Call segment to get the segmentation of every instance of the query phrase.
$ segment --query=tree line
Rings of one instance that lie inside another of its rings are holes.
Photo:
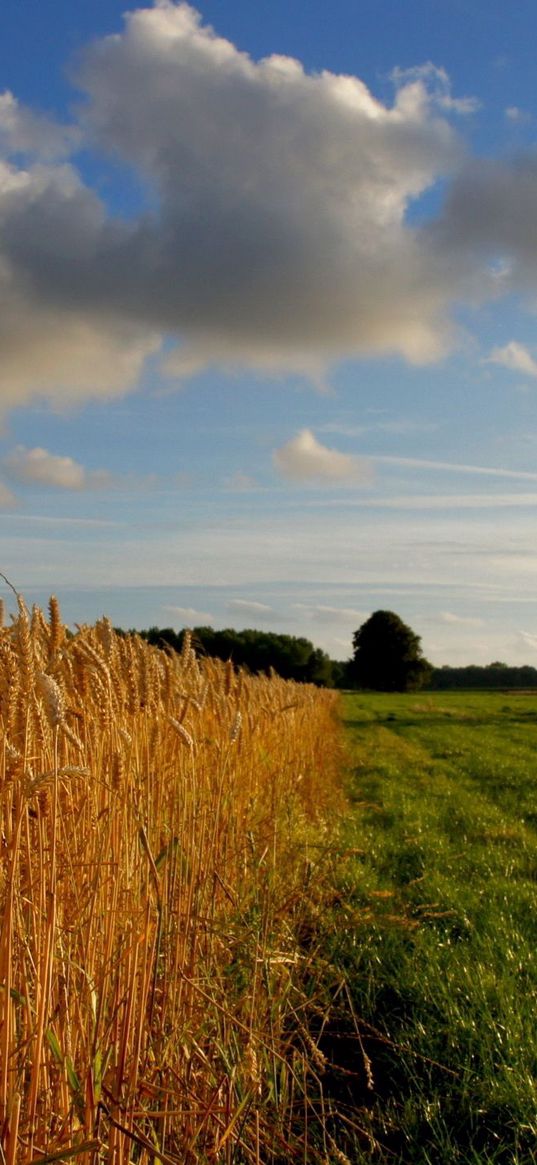
[[[330,687],[335,686],[339,676],[339,665],[332,661],[327,654],[315,646],[306,638],[249,629],[238,631],[232,629],[216,630],[209,626],[199,626],[191,631],[193,646],[199,654],[218,658],[224,661],[230,660],[238,667],[245,667],[252,673],[268,672],[272,669],[283,678]],[[185,630],[178,631],[168,628],[153,627],[139,634],[151,644],[181,652]]]
[[[195,627],[191,633],[198,654],[232,661],[236,667],[246,667],[252,674],[274,671],[283,678],[327,687],[369,689],[382,691],[439,690],[462,688],[537,688],[537,669],[528,665],[510,666],[497,660],[485,666],[433,667],[423,655],[420,637],[393,612],[378,610],[353,634],[353,656],[347,661],[335,661],[306,638],[252,629],[238,631],[231,628],[216,630],[209,626]],[[153,627],[138,633],[151,644],[181,653],[185,630]]]
[[[511,666],[505,663],[496,661],[484,666],[470,665],[459,667],[444,666],[433,670],[430,687],[436,690],[442,690],[458,688],[476,689],[481,688],[503,689],[508,688],[537,688],[537,669],[529,665]]]

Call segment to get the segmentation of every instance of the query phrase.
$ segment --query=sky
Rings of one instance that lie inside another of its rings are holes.
[[[474,0],[200,0],[199,7],[165,1],[138,7],[113,0],[3,0],[0,71],[0,569],[31,604],[57,594],[67,623],[90,623],[105,613],[119,627],[252,626],[307,637],[335,658],[349,658],[353,632],[378,608],[394,610],[421,636],[424,653],[434,664],[537,663],[537,100],[534,61],[537,15],[534,1]]]

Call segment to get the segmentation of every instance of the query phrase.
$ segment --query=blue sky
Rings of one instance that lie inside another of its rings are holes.
[[[537,214],[536,104],[533,55],[537,21],[534,3],[424,2],[278,0],[130,6],[108,1],[4,0],[0,64],[0,515],[3,531],[1,569],[32,603],[58,593],[67,622],[88,622],[105,612],[121,626],[175,625],[256,626],[307,636],[339,659],[349,656],[353,631],[375,608],[395,609],[422,637],[425,653],[436,663],[537,661]]]

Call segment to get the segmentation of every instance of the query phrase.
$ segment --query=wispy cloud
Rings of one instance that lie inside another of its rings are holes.
[[[533,377],[537,377],[537,362],[527,347],[516,341],[511,341],[504,346],[494,348],[486,359],[485,363],[491,363],[503,366],[511,371]]]
[[[525,646],[530,648],[533,652],[537,652],[537,633],[520,630],[518,633],[518,638]]]
[[[171,605],[164,605],[163,610],[172,615],[175,622],[179,622],[183,626],[188,626],[212,624],[214,620],[213,614],[208,611],[198,610],[192,607],[186,607]]]
[[[320,622],[349,624],[359,625],[367,617],[367,613],[353,608],[348,608],[319,604],[293,603],[293,609],[307,614],[314,619]]]
[[[309,429],[304,429],[294,438],[273,453],[273,462],[278,472],[287,479],[295,482],[340,483],[369,483],[372,478],[371,466],[357,457],[323,446]]]
[[[18,505],[18,500],[15,496],[4,483],[0,482],[0,509],[5,510],[15,509]]]
[[[413,436],[432,433],[438,430],[438,422],[420,421],[410,418],[397,418],[390,420],[359,424],[347,423],[343,421],[327,422],[317,427],[319,432],[333,434],[351,438],[361,437],[367,433],[379,432],[399,436]]]
[[[507,120],[519,124],[529,124],[533,119],[531,113],[515,105],[511,105],[505,108],[505,116]]]
[[[110,528],[108,527],[116,528],[120,527],[124,524],[114,520],[100,519],[84,517],[70,517],[60,516],[27,514],[19,512],[15,515],[4,515],[4,520],[10,519],[18,523],[22,523],[42,525],[50,527],[67,527]]]
[[[469,509],[488,509],[493,510],[503,508],[537,508],[537,493],[521,493],[503,494],[491,493],[493,494],[413,495],[371,499],[365,500],[358,499],[355,505],[372,508],[380,508],[394,510],[437,511]]]
[[[481,103],[474,97],[455,98],[452,93],[450,78],[445,69],[430,61],[423,64],[405,69],[398,67],[392,71],[392,78],[397,86],[405,89],[405,101],[409,103],[416,102],[418,106],[422,105],[426,92],[428,101],[433,101],[440,109],[462,115],[474,113],[480,108]]]
[[[447,462],[440,460],[414,458],[375,454],[362,454],[363,460],[371,460],[378,463],[440,472],[444,471],[456,473],[503,478],[537,481],[537,472],[504,469],[500,467],[484,466],[478,466],[470,464]]]
[[[259,490],[261,487],[254,477],[241,471],[237,471],[232,475],[224,480],[224,488],[235,493],[248,493]]]
[[[444,623],[449,625],[460,626],[478,627],[483,625],[484,621],[480,618],[476,617],[460,615],[449,611],[444,611],[440,613],[440,620]]]
[[[234,599],[230,599],[226,604],[227,609],[238,614],[265,617],[274,615],[275,612],[271,606],[254,600]]]

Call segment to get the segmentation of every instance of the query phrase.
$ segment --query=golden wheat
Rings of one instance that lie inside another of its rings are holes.
[[[301,1035],[305,1005],[303,967],[308,958],[298,939],[304,912],[314,908],[310,854],[338,804],[338,743],[333,694],[271,678],[250,678],[215,660],[197,660],[188,636],[181,655],[165,654],[134,636],[119,637],[105,619],[72,635],[62,624],[56,599],[50,599],[49,623],[36,611],[31,620],[20,596],[17,619],[0,634],[0,836],[2,840],[0,967],[0,1142],[5,1162],[29,1163],[60,1152],[87,1165],[163,1162],[266,1162],[308,1156],[298,1112],[307,1110],[312,1075],[322,1067],[319,1048]]]

